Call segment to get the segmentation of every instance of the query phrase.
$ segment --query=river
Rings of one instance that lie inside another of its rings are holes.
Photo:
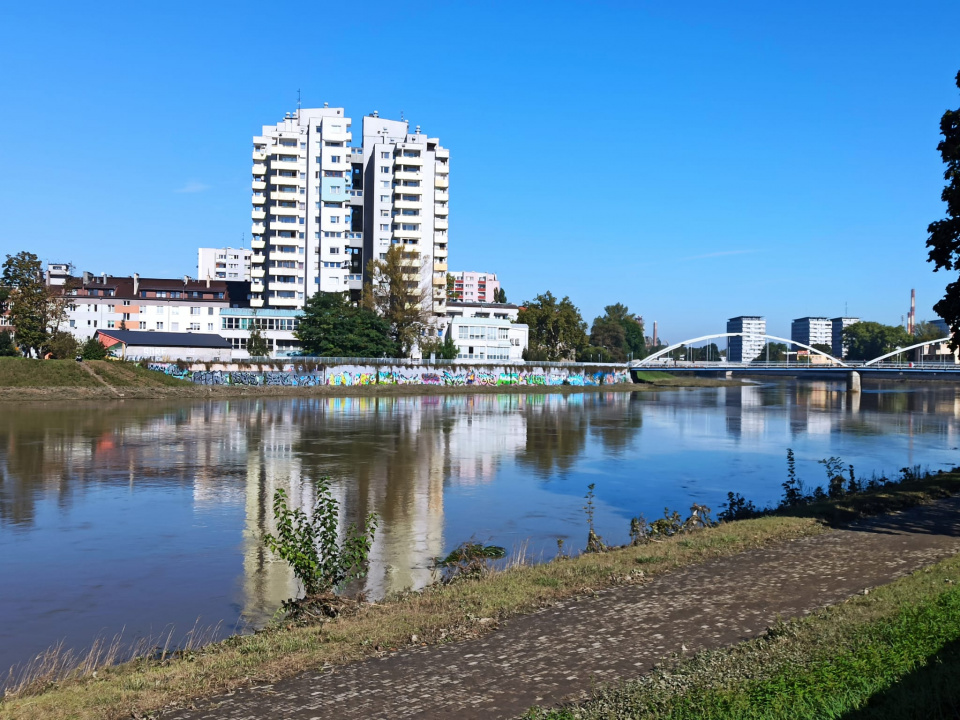
[[[788,381],[751,386],[611,393],[176,401],[4,405],[0,418],[0,670],[24,661],[57,642],[82,649],[99,636],[156,637],[173,629],[174,642],[195,626],[218,626],[220,635],[267,622],[283,599],[296,593],[290,570],[265,551],[258,537],[272,526],[271,499],[275,488],[286,488],[297,505],[311,505],[310,480],[328,474],[349,522],[375,510],[382,517],[364,590],[371,598],[431,581],[430,561],[468,538],[526,550],[535,559],[551,558],[561,537],[568,551],[582,548],[586,537],[584,496],[590,483],[596,484],[596,530],[609,543],[625,543],[632,515],[658,516],[666,506],[684,511],[695,501],[717,509],[731,489],[761,504],[775,503],[786,475],[785,453],[794,449],[799,476],[809,485],[825,481],[819,459],[836,456],[853,465],[861,478],[919,464],[934,470],[957,465],[960,387],[917,383],[867,387],[860,396],[847,396],[841,383]]]

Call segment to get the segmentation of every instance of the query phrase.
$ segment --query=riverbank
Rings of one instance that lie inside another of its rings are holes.
[[[598,385],[452,385],[390,384],[291,386],[275,385],[201,385],[129,363],[104,361],[87,361],[83,362],[50,360],[43,361],[18,358],[0,358],[0,402],[49,401],[103,399],[218,398],[395,396],[493,393],[520,394],[645,391],[661,388],[740,386],[742,382],[699,378],[681,378],[658,372],[647,373],[651,378],[643,384],[621,383]]]
[[[0,705],[1,718],[119,718],[190,703],[195,699],[289,676],[306,670],[334,667],[366,658],[390,656],[401,648],[416,648],[484,636],[506,620],[555,604],[562,615],[564,602],[580,595],[588,605],[600,591],[641,585],[667,573],[727,558],[737,566],[739,554],[767,548],[789,557],[797,554],[784,542],[821,536],[828,532],[820,518],[779,514],[726,524],[639,545],[536,565],[517,564],[477,581],[460,582],[393,597],[381,603],[360,606],[330,622],[306,626],[276,627],[162,659],[140,660],[72,678],[38,672],[20,697],[6,698]],[[870,501],[847,507],[848,512],[859,513],[932,501],[960,491],[960,473],[937,474],[863,494]],[[828,557],[848,546],[831,540],[819,551]],[[702,590],[710,590],[710,574],[698,581]],[[890,531],[874,531],[866,537],[886,538]],[[735,572],[725,579],[736,587],[740,580]],[[842,573],[851,576],[853,568],[844,560]],[[592,638],[573,638],[590,646]],[[839,500],[825,503],[828,508],[845,502]],[[888,571],[890,566],[881,562],[877,566]]]

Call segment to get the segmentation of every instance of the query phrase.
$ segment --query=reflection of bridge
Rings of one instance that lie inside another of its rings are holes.
[[[900,356],[916,349],[949,341],[950,337],[931,340],[900,348],[868,361],[844,361],[809,345],[788,339],[770,335],[744,332],[727,332],[701,336],[674,344],[640,360],[629,363],[630,370],[637,371],[647,368],[686,372],[756,374],[761,375],[821,373],[825,376],[837,377],[842,373],[859,388],[859,374],[867,371],[871,374],[886,375],[894,374],[900,376],[916,373],[946,373],[952,375],[960,375],[960,366],[952,362],[883,362],[889,358]],[[758,337],[799,347],[824,358],[826,363],[798,362],[784,362],[767,362],[759,359],[743,362],[674,360],[664,357],[676,350],[709,340],[736,336],[745,337]]]

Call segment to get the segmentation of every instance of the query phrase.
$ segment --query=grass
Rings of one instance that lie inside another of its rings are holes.
[[[104,361],[87,361],[88,365],[95,373],[109,384],[118,388],[143,387],[194,387],[193,383],[170,376],[163,373],[147,369],[130,362]]]
[[[811,518],[769,517],[723,525],[683,537],[683,543],[672,540],[536,565],[515,565],[479,580],[429,587],[421,592],[399,595],[379,604],[359,606],[357,612],[324,624],[271,628],[253,635],[237,636],[165,662],[142,659],[69,679],[40,678],[14,696],[7,696],[0,705],[0,719],[116,718],[147,712],[258,681],[267,681],[313,668],[343,663],[385,653],[410,643],[441,643],[486,633],[501,619],[542,607],[571,596],[589,594],[602,588],[641,581],[644,577],[716,557],[730,555],[765,544],[822,532],[822,525]]]
[[[0,387],[19,388],[47,387],[52,388],[75,387],[97,387],[101,385],[74,360],[41,360],[7,357],[0,357]]]
[[[531,720],[596,720],[614,718],[664,718],[678,720],[740,718],[843,718],[860,720],[888,718],[956,718],[960,709],[960,557],[955,556],[905,578],[796,621],[779,624],[763,636],[723,650],[702,653],[690,659],[668,661],[641,679],[598,690],[589,701],[555,710],[533,709],[525,716]]]

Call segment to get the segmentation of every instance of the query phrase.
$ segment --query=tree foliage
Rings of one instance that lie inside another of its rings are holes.
[[[9,356],[15,356],[19,354],[16,349],[13,342],[12,337],[9,331],[2,331],[0,334],[0,357]]]
[[[603,316],[595,317],[591,330],[589,341],[591,346],[603,348],[605,357],[609,357],[613,361],[625,361],[629,356],[635,358],[643,357],[646,353],[643,325],[630,313],[628,306],[621,303],[605,306]]]
[[[81,347],[79,351],[81,356],[85,360],[102,360],[106,358],[107,354],[107,350],[97,337],[93,336],[88,339]]]
[[[518,317],[518,322],[529,326],[529,336],[528,347],[523,357],[528,360],[557,361],[573,359],[577,351],[587,346],[586,327],[579,310],[567,296],[558,301],[552,293],[548,291],[524,303]]]
[[[422,257],[419,251],[404,249],[404,245],[396,244],[388,250],[383,259],[372,259],[368,264],[368,274],[371,280],[364,286],[363,299],[364,307],[377,313],[389,323],[391,337],[403,356],[408,356],[422,334],[427,324],[430,299],[429,291],[420,285],[420,279],[423,275]]]
[[[445,338],[435,337],[422,337],[419,344],[422,357],[428,360],[432,354],[437,359],[444,359],[449,360],[456,359],[459,353],[459,347],[449,333]]]
[[[494,302],[498,303],[507,303],[507,297],[504,288],[500,287],[495,292]]]
[[[247,352],[250,357],[268,357],[270,353],[269,346],[263,334],[261,325],[254,312],[254,317],[251,323],[249,333],[247,344]]]
[[[929,249],[928,261],[934,263],[936,270],[960,270],[960,110],[946,110],[941,119],[940,128],[943,138],[937,148],[946,167],[944,177],[947,183],[940,197],[947,205],[947,217],[932,223],[928,226],[929,236],[926,245]],[[949,325],[952,335],[951,347],[955,350],[960,346],[960,278],[947,285],[944,296],[933,308]],[[960,89],[960,71],[956,78],[956,84]]]
[[[40,357],[49,350],[49,343],[66,317],[66,309],[69,301],[66,296],[46,286],[40,261],[35,254],[23,251],[13,256],[8,254],[3,265],[2,284],[6,291],[9,320],[13,326],[17,344],[23,354]]]
[[[78,343],[75,337],[71,333],[63,331],[57,331],[51,334],[45,345],[45,354],[50,354],[55,359],[72,359],[76,357],[78,353]]]
[[[899,348],[915,344],[915,340],[901,326],[890,326],[875,322],[863,321],[849,326],[843,330],[844,342],[848,349],[848,358],[852,360],[870,360]]]
[[[314,295],[307,302],[296,334],[306,354],[329,357],[396,357],[397,347],[391,336],[391,329],[387,321],[368,308],[356,306],[350,303],[345,293],[320,293]]]

